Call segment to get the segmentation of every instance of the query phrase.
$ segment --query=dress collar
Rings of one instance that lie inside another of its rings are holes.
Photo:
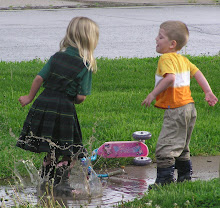
[[[79,52],[78,48],[77,48],[70,46],[66,48],[65,53],[67,53],[69,55],[75,56],[79,56]]]

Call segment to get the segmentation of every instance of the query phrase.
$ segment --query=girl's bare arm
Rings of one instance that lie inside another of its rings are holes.
[[[18,101],[21,103],[22,107],[23,107],[31,102],[32,102],[32,101],[34,98],[39,89],[43,82],[43,78],[41,76],[37,75],[33,81],[30,92],[29,91],[29,95],[21,96]]]

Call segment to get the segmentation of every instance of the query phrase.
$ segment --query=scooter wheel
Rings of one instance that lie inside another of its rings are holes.
[[[147,157],[135,157],[133,160],[133,164],[138,166],[142,166],[150,164],[152,162],[151,158]]]
[[[134,139],[139,140],[146,140],[151,138],[152,134],[150,132],[144,131],[137,131],[132,134],[132,135]]]

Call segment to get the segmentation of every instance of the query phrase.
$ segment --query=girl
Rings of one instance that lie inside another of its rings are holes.
[[[83,157],[86,152],[82,144],[82,135],[74,104],[79,104],[83,102],[87,95],[91,94],[91,86],[92,72],[97,71],[96,61],[93,55],[94,50],[97,46],[99,35],[99,29],[97,24],[89,18],[83,17],[75,17],[70,22],[67,28],[66,35],[60,43],[60,51],[54,54],[34,79],[29,95],[19,97],[19,101],[23,107],[32,102],[42,83],[45,89],[34,102],[30,110],[24,123],[23,129],[16,145],[23,149],[38,153],[47,151],[47,155],[44,159],[41,176],[43,178],[50,179],[54,177],[55,166],[60,169],[56,171],[55,184],[60,182],[59,176],[63,174],[63,170],[70,166],[71,162],[79,157]],[[58,163],[59,156],[63,156],[62,160]]]

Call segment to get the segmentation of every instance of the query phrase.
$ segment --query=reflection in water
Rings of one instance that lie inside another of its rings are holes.
[[[132,200],[138,196],[142,196],[147,189],[147,184],[145,180],[127,179],[126,180],[114,177],[102,180],[103,192],[102,196],[94,198],[84,198],[79,196],[79,198],[75,199],[72,197],[64,197],[66,196],[58,197],[54,197],[55,200],[59,202],[60,205],[64,205],[67,207],[77,207],[84,206],[93,208],[100,207],[110,207],[116,205],[122,201]],[[38,195],[36,187],[26,187],[19,191],[19,195],[20,201],[16,199],[14,201],[15,195],[15,190],[12,189],[12,187],[3,187],[0,191],[0,195],[6,200],[5,203],[5,207],[14,206],[16,201],[16,204],[21,204],[22,201],[27,202],[32,205],[39,203]],[[49,199],[46,197],[44,197],[44,202]],[[3,204],[0,204],[1,207],[4,207]]]
[[[17,204],[29,203],[29,205],[35,205],[41,203],[41,205],[51,202],[51,195],[54,196],[54,200],[67,207],[80,207],[84,206],[89,207],[109,207],[117,204],[122,201],[126,201],[131,200],[139,196],[142,196],[147,189],[147,184],[146,180],[142,179],[126,179],[118,177],[112,177],[100,180],[94,173],[96,173],[92,170],[91,178],[86,177],[88,176],[85,172],[85,168],[79,165],[73,166],[75,167],[71,170],[70,181],[70,186],[74,187],[76,191],[72,196],[66,196],[63,191],[59,194],[55,194],[56,190],[53,188],[49,195],[45,195],[38,184],[36,189],[36,182],[40,182],[36,169],[32,163],[26,161],[21,161],[20,163],[15,165],[15,170],[16,178],[18,178],[17,182],[19,181],[16,186],[6,187],[1,187],[0,194],[3,200],[0,204],[1,207],[5,207],[14,206]],[[22,164],[28,167],[29,178],[22,178],[19,173],[19,168]]]

